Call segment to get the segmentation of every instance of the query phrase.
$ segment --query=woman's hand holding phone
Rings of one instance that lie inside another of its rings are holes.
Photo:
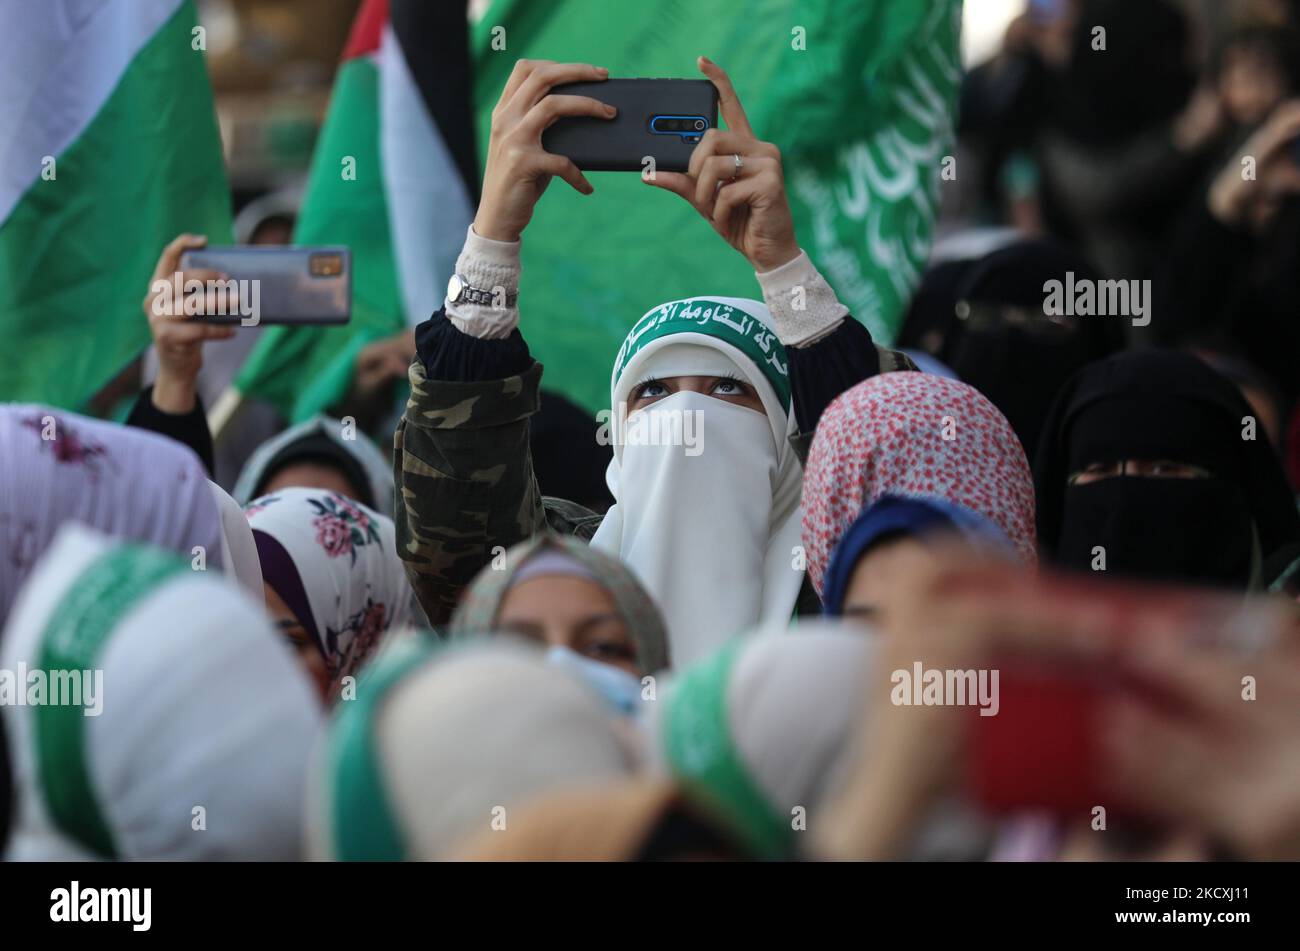
[[[182,300],[174,299],[159,283],[173,285],[180,273],[179,286],[183,288],[190,279],[206,282],[224,279],[224,275],[205,269],[181,272],[180,259],[185,251],[204,247],[208,240],[203,236],[181,234],[163,249],[142,306],[149,324],[159,362],[152,397],[153,406],[164,412],[182,415],[193,410],[197,400],[197,379],[203,363],[203,343],[208,340],[225,340],[235,336],[236,328],[186,319]],[[206,308],[209,313],[217,313],[217,301],[213,293],[209,291]]]
[[[551,178],[558,176],[584,196],[594,192],[588,180],[569,158],[544,151],[541,141],[543,131],[562,116],[583,116],[606,119],[615,117],[617,109],[590,97],[547,94],[553,87],[564,83],[607,80],[608,69],[586,64],[563,64],[542,60],[518,60],[493,112],[481,201],[474,222],[474,231],[483,238],[511,242],[519,240]]]
[[[758,272],[768,272],[789,262],[800,254],[786,191],[780,153],[776,145],[757,139],[729,78],[722,68],[701,56],[698,68],[718,88],[720,113],[727,129],[709,129],[692,154],[687,173],[659,171],[643,181],[678,195],[690,203],[732,247],[741,252]]]

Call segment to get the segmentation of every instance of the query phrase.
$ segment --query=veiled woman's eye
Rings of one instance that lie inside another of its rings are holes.
[[[603,638],[586,643],[582,652],[590,658],[606,662],[631,661],[636,660],[636,649],[629,641]]]
[[[725,379],[716,382],[713,388],[713,392],[719,395],[743,395],[742,385],[738,381]]]
[[[1206,470],[1200,467],[1176,461],[1166,460],[1159,460],[1146,465],[1144,474],[1152,477],[1170,479],[1196,479],[1209,478],[1211,474]]]
[[[634,400],[657,398],[668,395],[668,391],[665,385],[659,381],[649,381],[638,386],[634,394]]]
[[[1069,485],[1085,484],[1102,479],[1123,475],[1123,463],[1093,463],[1069,476],[1068,481]]]

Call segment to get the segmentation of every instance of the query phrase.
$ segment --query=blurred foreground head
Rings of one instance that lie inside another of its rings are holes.
[[[17,801],[8,856],[12,860],[297,860],[300,856],[302,794],[310,750],[320,726],[319,705],[313,701],[308,681],[255,602],[234,586],[192,569],[189,561],[157,548],[115,542],[79,526],[68,526],[59,534],[15,605],[0,651],[0,668],[47,673],[45,698],[37,704],[26,682],[27,702],[6,708],[5,722]]]
[[[772,859],[793,856],[798,839],[795,831],[813,827],[821,818],[818,808],[842,772],[862,707],[874,647],[868,630],[815,620],[792,631],[779,629],[732,641],[722,649],[680,671],[651,710],[646,724],[651,769],[672,778],[686,797],[728,831],[755,856]]]
[[[635,766],[632,743],[593,692],[573,674],[546,662],[541,652],[522,644],[501,641],[393,655],[361,682],[357,698],[341,706],[313,771],[308,808],[312,854],[315,858],[341,860],[435,860],[449,858],[464,841],[484,831],[510,830],[516,813],[535,796],[569,786],[627,777]]]

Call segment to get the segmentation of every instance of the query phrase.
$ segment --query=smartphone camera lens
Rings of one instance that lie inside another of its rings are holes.
[[[697,131],[704,131],[707,127],[707,122],[703,119],[695,119],[694,126]]]

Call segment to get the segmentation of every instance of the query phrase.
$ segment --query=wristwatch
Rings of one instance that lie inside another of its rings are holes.
[[[449,280],[447,288],[447,301],[452,304],[463,303],[469,303],[484,306],[493,306],[497,304],[496,296],[493,291],[472,286],[466,277],[455,272]],[[514,307],[517,300],[517,290],[505,291],[503,307],[508,309]]]

